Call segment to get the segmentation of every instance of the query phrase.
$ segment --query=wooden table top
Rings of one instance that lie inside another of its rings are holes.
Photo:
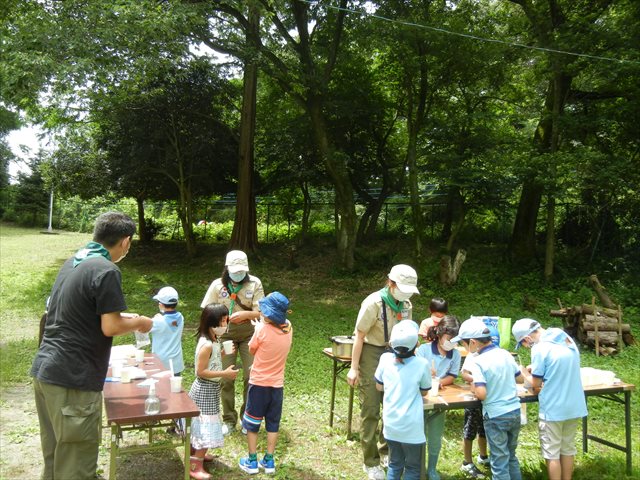
[[[161,404],[160,413],[153,415],[145,415],[144,410],[144,404],[149,392],[149,386],[141,387],[137,386],[145,379],[132,380],[131,383],[125,384],[118,382],[105,382],[103,393],[107,419],[107,423],[126,424],[141,423],[153,420],[158,420],[199,416],[200,412],[197,406],[186,393],[185,389],[190,387],[183,384],[181,393],[171,393],[169,377],[159,378],[156,384],[156,392]],[[142,364],[136,365],[147,372],[148,379],[155,373],[167,370],[156,355],[147,353]],[[129,365],[135,365],[131,358]],[[111,369],[107,375],[111,376]]]
[[[482,403],[471,393],[469,384],[454,384],[439,388],[439,395],[435,398],[429,398],[425,400],[424,405],[425,409],[438,409],[442,410],[481,407]],[[584,388],[585,395],[590,396],[611,393],[618,393],[626,391],[635,391],[635,385],[624,383],[609,385],[595,385]],[[538,397],[531,389],[527,389],[518,393],[521,403],[529,403],[538,401]],[[523,386],[519,384],[519,390]]]

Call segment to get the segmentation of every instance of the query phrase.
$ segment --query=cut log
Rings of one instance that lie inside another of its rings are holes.
[[[598,331],[598,341],[599,345],[614,346],[618,344],[619,337],[617,332],[603,331]],[[586,334],[584,343],[592,346],[596,344],[596,331],[585,331]]]
[[[618,319],[616,318],[606,316],[598,315],[591,315],[589,314],[584,316],[584,321],[589,322],[594,322],[596,321],[601,324],[613,324],[618,325]]]
[[[609,323],[598,323],[598,330],[601,332],[615,332],[619,335],[619,328],[617,323],[613,324]],[[595,331],[595,322],[585,321],[581,323],[581,328],[586,331]],[[622,333],[630,333],[631,331],[629,324],[622,324]]]
[[[602,304],[605,308],[616,309],[616,305],[610,298],[606,292],[604,287],[600,283],[596,274],[589,276],[589,280],[599,299]]]
[[[572,314],[570,312],[568,309],[564,308],[563,309],[557,310],[550,310],[550,316],[553,317],[566,317]]]
[[[587,304],[584,304],[579,307],[576,307],[575,309],[577,313],[588,314],[593,314],[594,310],[592,306]],[[596,311],[600,312],[607,316],[612,317],[617,317],[618,313],[617,309],[603,308],[596,308]]]

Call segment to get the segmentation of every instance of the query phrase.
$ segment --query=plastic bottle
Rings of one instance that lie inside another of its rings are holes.
[[[155,382],[149,386],[149,392],[148,396],[145,401],[145,414],[150,415],[154,415],[160,413],[160,401],[156,394]]]

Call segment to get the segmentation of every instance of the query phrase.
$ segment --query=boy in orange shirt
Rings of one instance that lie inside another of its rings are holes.
[[[279,292],[274,292],[259,300],[259,305],[262,315],[262,321],[255,323],[255,331],[249,343],[249,351],[254,357],[250,374],[246,408],[242,420],[242,427],[247,430],[248,456],[240,459],[239,468],[249,474],[258,474],[260,467],[267,473],[275,473],[274,453],[277,441],[280,421],[282,412],[284,376],[286,360],[292,344],[292,327],[286,316],[289,304],[289,300]],[[264,418],[267,435],[267,450],[262,460],[257,460],[257,447],[258,431]]]

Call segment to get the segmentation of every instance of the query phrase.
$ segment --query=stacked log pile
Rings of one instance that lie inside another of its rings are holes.
[[[550,312],[551,316],[563,318],[564,329],[576,340],[595,349],[597,355],[608,355],[618,352],[626,345],[635,343],[629,323],[623,323],[621,307],[611,301],[598,281],[596,275],[591,275],[590,280],[603,306],[597,306],[594,297],[591,304],[584,304],[572,307],[564,307],[560,304],[560,310],[554,310]]]

